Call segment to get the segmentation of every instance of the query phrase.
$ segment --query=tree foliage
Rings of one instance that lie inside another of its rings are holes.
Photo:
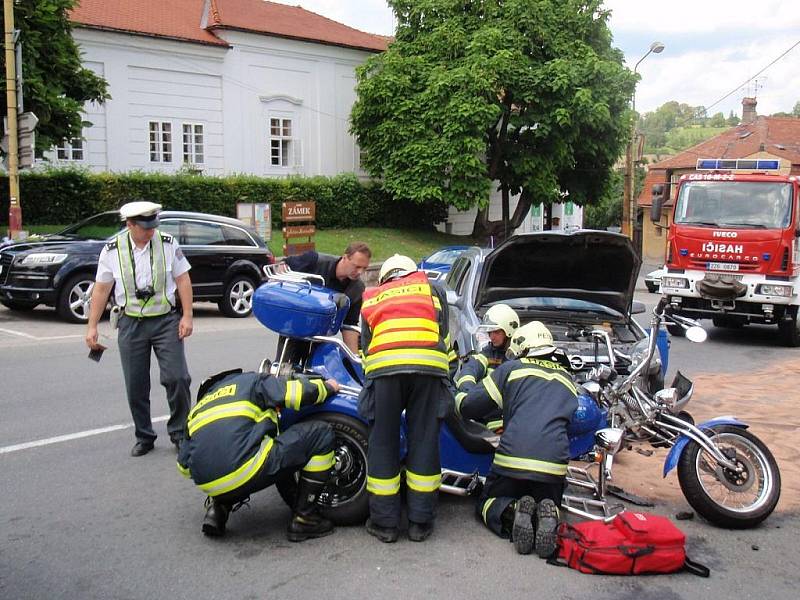
[[[458,208],[482,207],[476,220],[476,234],[499,231],[497,224],[488,224],[486,208],[493,185],[499,185],[505,203],[510,195],[521,194],[510,226],[518,227],[533,202],[560,202],[565,192],[578,204],[597,198],[607,185],[612,165],[619,158],[629,133],[628,104],[634,85],[634,75],[623,66],[622,52],[612,47],[607,14],[598,0],[388,0],[397,17],[396,38],[386,52],[373,57],[358,70],[357,99],[352,111],[352,128],[364,153],[364,165],[394,196],[418,201],[439,200]]]
[[[106,81],[81,65],[79,48],[72,38],[68,13],[78,0],[19,0],[14,7],[15,27],[20,31],[19,40],[22,45],[22,68],[24,109],[36,114],[39,120],[36,132],[37,151],[41,152],[64,140],[80,137],[83,124],[81,111],[86,101],[102,102],[109,98]],[[7,110],[6,97],[3,92],[0,108],[5,116]],[[5,69],[5,57],[3,53],[1,68]]]

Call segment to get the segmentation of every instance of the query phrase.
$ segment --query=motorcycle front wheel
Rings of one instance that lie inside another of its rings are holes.
[[[763,442],[743,428],[719,424],[706,430],[719,450],[742,469],[737,472],[723,467],[695,441],[690,441],[682,453],[678,465],[678,475],[681,489],[688,502],[701,516],[718,526],[735,529],[741,529],[753,527],[768,517],[773,511],[780,497],[781,481],[779,469],[772,454]]]
[[[368,495],[366,490],[368,433],[366,425],[359,420],[337,413],[320,413],[308,418],[306,422],[320,421],[330,424],[335,434],[335,445],[334,450],[335,462],[334,473],[317,500],[324,515],[335,523],[341,525],[362,524],[368,516]],[[297,473],[293,476],[276,482],[277,489],[282,498],[290,507],[294,506],[297,487]]]

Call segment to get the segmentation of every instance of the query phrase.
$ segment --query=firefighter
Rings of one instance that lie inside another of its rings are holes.
[[[370,513],[367,531],[387,544],[398,540],[401,507],[400,490],[400,434],[401,414],[405,410],[408,427],[408,449],[405,466],[410,540],[422,542],[432,533],[441,476],[438,439],[440,423],[453,399],[449,381],[447,338],[448,315],[445,291],[435,284],[406,256],[394,255],[385,261],[379,273],[379,287],[365,291],[362,312],[362,342],[364,350],[364,369],[366,381],[359,399],[359,412],[370,424],[367,485]]]
[[[178,458],[178,470],[208,495],[207,510],[202,527],[203,533],[209,536],[224,536],[229,513],[248,500],[250,495],[300,471],[298,488],[292,517],[287,530],[288,539],[295,542],[327,535],[333,532],[333,524],[321,516],[315,501],[330,476],[334,463],[334,434],[330,425],[320,422],[297,423],[284,432],[278,433],[277,409],[282,406],[296,411],[302,406],[322,403],[330,393],[339,391],[336,380],[308,379],[289,380],[264,373],[244,372],[238,369],[220,373],[204,381],[198,392],[198,402],[189,414],[187,437],[181,443]]]
[[[478,517],[496,534],[512,540],[518,553],[529,554],[534,548],[539,557],[547,558],[556,550],[556,534],[569,457],[568,424],[578,405],[576,387],[569,373],[553,356],[556,350],[551,333],[541,322],[534,321],[516,329],[509,346],[509,359],[468,392],[459,407],[464,417],[478,419],[498,406],[502,409],[504,429],[488,476],[477,506]]]
[[[506,353],[512,335],[519,326],[520,321],[516,312],[509,306],[505,304],[497,304],[490,307],[486,312],[478,329],[488,333],[490,341],[477,353],[472,355],[461,368],[455,381],[457,400],[463,398],[469,390],[506,360]],[[489,422],[501,418],[499,409],[486,416]]]

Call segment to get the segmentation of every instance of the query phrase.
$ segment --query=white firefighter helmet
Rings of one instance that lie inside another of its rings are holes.
[[[406,256],[398,254],[395,254],[384,261],[382,265],[379,274],[379,283],[383,285],[390,277],[417,271],[417,266],[412,259]]]
[[[491,306],[484,315],[479,330],[489,332],[499,330],[503,330],[507,337],[511,338],[520,323],[517,313],[509,306],[501,303]]]
[[[547,327],[539,321],[532,321],[516,329],[511,339],[507,353],[508,358],[513,359],[525,356],[538,356],[550,354],[556,350],[551,333]]]

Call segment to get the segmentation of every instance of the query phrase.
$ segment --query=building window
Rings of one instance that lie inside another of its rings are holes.
[[[292,119],[288,118],[270,118],[269,135],[270,147],[269,164],[274,167],[292,167],[301,166],[302,162],[301,158],[299,141],[293,137],[293,131],[294,127]]]
[[[163,122],[151,121],[149,124],[149,134],[150,162],[172,162],[172,135],[170,122]]]
[[[84,141],[80,138],[73,138],[69,143],[65,142],[57,147],[57,156],[58,160],[69,161],[84,161]]]
[[[204,128],[202,124],[190,123],[183,123],[182,128],[183,162],[190,164],[204,164]]]

